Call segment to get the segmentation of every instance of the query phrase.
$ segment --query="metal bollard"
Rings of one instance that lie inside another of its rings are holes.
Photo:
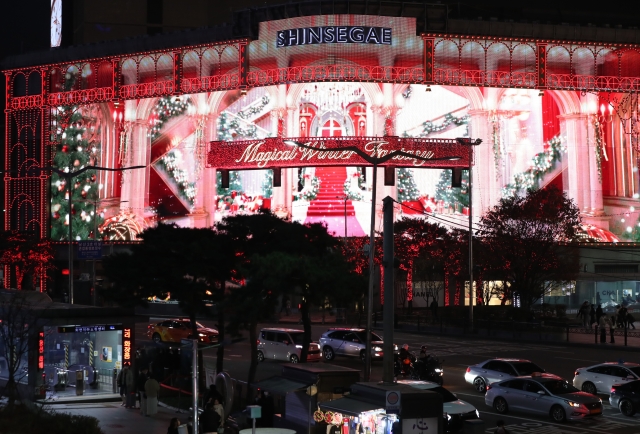
[[[75,371],[76,381],[76,396],[80,396],[84,394],[84,371],[80,370],[81,371]]]

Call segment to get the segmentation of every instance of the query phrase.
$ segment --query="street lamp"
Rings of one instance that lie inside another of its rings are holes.
[[[469,152],[469,164],[468,168],[469,174],[469,232],[469,290],[469,310],[470,330],[473,330],[473,321],[474,317],[473,312],[473,254],[472,246],[473,236],[473,227],[472,229],[473,215],[472,188],[473,147],[482,144],[482,139],[477,139],[474,141],[468,138],[457,138],[456,141],[462,145],[468,146]]]
[[[66,172],[60,169],[52,167],[32,167],[28,170],[36,170],[41,172],[46,171],[50,171],[54,172],[64,179],[68,187],[69,228],[68,235],[69,240],[68,251],[69,275],[69,304],[73,304],[74,295],[73,292],[73,263],[72,216],[72,190],[71,183],[72,179],[89,170],[104,171],[123,171],[133,169],[145,168],[147,166],[136,166],[120,168],[109,168],[94,166],[87,166],[74,172]]]
[[[369,278],[367,302],[366,345],[364,381],[369,381],[371,373],[371,351],[372,347],[371,342],[373,307],[374,260],[375,252],[375,209],[377,181],[377,171],[378,165],[382,164],[398,156],[403,156],[408,158],[426,161],[440,161],[445,160],[454,161],[462,159],[458,156],[439,158],[424,158],[404,151],[398,150],[393,151],[382,156],[378,156],[378,147],[386,142],[382,137],[381,140],[373,143],[374,149],[372,154],[367,153],[359,148],[354,146],[339,147],[329,149],[332,151],[351,151],[373,166],[371,212],[369,240]],[[313,150],[317,150],[317,148],[291,140],[285,140],[286,144]]]

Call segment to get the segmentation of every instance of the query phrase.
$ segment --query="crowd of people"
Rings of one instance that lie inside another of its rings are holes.
[[[577,318],[581,320],[583,327],[591,329],[596,328],[600,329],[600,343],[606,343],[607,333],[609,329],[610,343],[615,343],[615,329],[635,329],[635,317],[630,313],[625,305],[616,305],[615,312],[609,315],[603,312],[601,304],[594,305],[585,300],[577,312]]]

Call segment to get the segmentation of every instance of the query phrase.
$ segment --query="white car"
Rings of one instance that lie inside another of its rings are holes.
[[[472,384],[477,391],[481,393],[485,393],[487,386],[494,382],[502,381],[514,377],[531,375],[534,373],[547,373],[544,369],[529,360],[505,358],[497,358],[495,359],[490,359],[478,364],[469,366],[466,371],[464,376],[466,382]]]
[[[580,368],[575,371],[573,382],[573,386],[585,392],[593,394],[601,393],[602,394],[610,394],[611,388],[613,384],[624,384],[630,381],[640,379],[640,364],[625,362],[607,362],[583,368]]]
[[[404,384],[422,390],[429,390],[441,395],[443,399],[443,414],[445,426],[445,432],[449,433],[459,431],[463,426],[465,420],[479,419],[479,411],[472,405],[464,401],[459,399],[451,392],[435,382],[416,380],[398,380],[397,384]]]

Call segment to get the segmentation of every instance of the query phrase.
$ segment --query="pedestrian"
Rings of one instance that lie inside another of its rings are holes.
[[[504,426],[504,421],[502,420],[497,420],[496,425],[497,423],[497,427],[495,431],[493,432],[496,434],[509,434],[509,432]]]
[[[437,321],[437,317],[438,303],[435,297],[434,296],[433,300],[430,305],[430,309],[432,314],[432,319],[433,323],[436,323]]]
[[[121,401],[121,406],[125,406],[126,404],[126,390],[124,384],[125,384],[123,380],[124,374],[124,369],[121,369],[118,373],[116,379],[117,384],[119,392],[122,402]]]
[[[137,398],[136,389],[136,377],[132,368],[130,362],[126,362],[125,368],[127,372],[125,376],[126,394],[126,401],[125,408],[132,409],[136,409],[136,396]]]
[[[138,376],[137,384],[138,396],[140,403],[140,414],[146,417],[147,411],[147,396],[145,390],[145,386],[146,382],[149,378],[148,368],[144,365]]]
[[[613,315],[611,315],[610,324],[610,343],[613,344],[615,343],[615,339],[614,335],[616,326],[616,317]]]
[[[158,394],[160,386],[153,376],[149,376],[151,377],[146,381],[144,390],[145,390],[147,402],[147,411],[146,416],[151,416],[157,414],[158,410]]]
[[[627,313],[627,315],[626,320],[629,328],[633,328],[635,331],[635,324],[634,326],[635,318],[630,314],[632,313]]]
[[[180,425],[180,420],[175,417],[171,419],[170,424],[168,428],[167,434],[179,434],[178,428]]]
[[[213,403],[206,403],[205,408],[199,416],[199,424],[200,432],[204,434],[212,433],[216,433],[220,425],[221,420],[219,415],[213,408]]]
[[[598,326],[600,322],[600,318],[601,318],[603,314],[603,310],[600,303],[597,307],[596,310],[596,322]]]
[[[618,327],[621,328],[626,328],[627,326],[627,318],[628,310],[626,306],[622,306],[618,312]]]
[[[591,329],[596,322],[596,312],[593,304],[591,304],[590,308],[589,317],[590,315],[589,326]]]
[[[211,384],[205,396],[204,402],[205,404],[211,402],[212,404],[216,398],[219,402],[222,402],[222,396],[218,390],[215,384]]]
[[[606,315],[602,315],[599,321],[598,326],[600,329],[600,343],[605,344],[606,344],[606,330],[607,326],[609,323],[608,317]]]
[[[129,408],[128,398],[129,390],[134,391],[135,383],[134,384],[133,374],[130,369],[129,365],[124,365],[122,370],[118,374],[116,380],[119,387],[119,391],[122,401],[121,406],[124,406],[125,408]]]
[[[582,322],[584,328],[587,328],[589,317],[588,313],[589,311],[589,303],[588,301],[584,301],[578,313],[578,317],[581,318]]]

